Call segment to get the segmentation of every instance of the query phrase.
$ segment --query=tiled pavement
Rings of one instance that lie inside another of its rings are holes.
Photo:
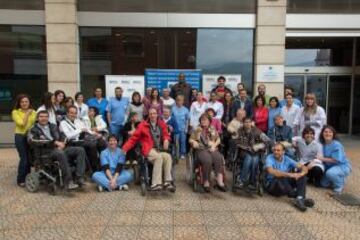
[[[210,194],[202,194],[194,193],[190,187],[184,182],[184,163],[177,167],[177,194],[158,194],[142,197],[138,186],[131,186],[130,192],[97,193],[94,185],[90,185],[82,192],[77,193],[72,197],[62,195],[52,196],[43,191],[35,194],[29,193],[15,185],[15,176],[17,164],[17,157],[15,149],[0,149],[0,239],[138,239],[186,239],[190,240],[205,239],[310,239],[360,239],[360,207],[345,207],[329,197],[329,190],[308,188],[308,196],[316,200],[316,206],[305,213],[299,212],[291,206],[286,198],[274,198],[267,195],[263,197],[254,196],[236,195],[229,193],[220,193],[214,191]],[[351,192],[360,196],[360,139],[346,139],[346,148],[353,163],[353,171],[346,188],[346,192]]]

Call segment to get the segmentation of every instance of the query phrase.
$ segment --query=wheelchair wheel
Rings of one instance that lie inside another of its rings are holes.
[[[232,168],[232,192],[234,192],[235,194],[236,190],[236,186],[235,188],[237,177],[237,170],[235,164],[231,164]]]
[[[134,173],[134,182],[135,184],[139,184],[140,182],[140,171],[139,166],[135,166],[133,169]]]
[[[39,190],[40,182],[40,178],[39,174],[35,173],[30,173],[26,176],[25,183],[26,189],[30,192],[37,192]]]
[[[198,179],[195,177],[193,180],[193,188],[194,192],[200,192],[200,189],[201,187],[198,182]]]
[[[147,187],[145,182],[141,182],[141,194],[142,196],[146,196],[147,191]]]
[[[48,185],[48,191],[50,195],[56,195],[57,193],[57,187],[56,183],[52,183]]]
[[[185,177],[186,181],[189,185],[194,184],[192,183],[196,181],[194,178],[193,173],[194,166],[192,165],[194,164],[193,159],[192,153],[191,152],[187,155],[186,160],[186,173],[185,171],[186,176]]]

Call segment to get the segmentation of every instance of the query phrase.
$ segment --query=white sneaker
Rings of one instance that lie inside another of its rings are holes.
[[[119,190],[128,191],[129,190],[129,186],[126,184],[121,185],[119,186]]]
[[[98,185],[97,187],[99,192],[103,192],[104,190],[102,186]]]

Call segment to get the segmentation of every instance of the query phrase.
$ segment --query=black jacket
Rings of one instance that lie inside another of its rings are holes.
[[[45,134],[42,130],[38,125],[37,122],[30,130],[28,134],[28,139],[31,143],[31,140],[51,140],[47,138]],[[60,132],[57,126],[51,123],[48,123],[50,129],[50,133],[54,141],[62,141],[64,140],[64,136],[60,134]]]

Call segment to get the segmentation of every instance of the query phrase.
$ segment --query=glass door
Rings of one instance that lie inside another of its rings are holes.
[[[305,82],[304,84],[305,79],[305,75],[285,75],[285,87],[289,87],[293,89],[293,91],[294,97],[298,99],[299,99],[302,103],[304,99],[305,87]]]
[[[316,97],[318,105],[322,106],[326,111],[327,109],[327,75],[306,75],[306,93],[314,93]]]

